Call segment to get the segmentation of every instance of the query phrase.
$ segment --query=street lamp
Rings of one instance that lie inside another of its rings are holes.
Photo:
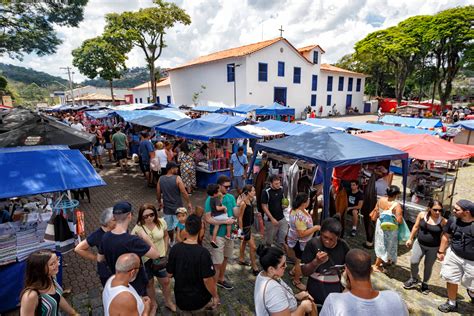
[[[234,109],[236,106],[236,68],[241,66],[241,64],[232,64],[231,67],[232,68],[234,69],[234,81],[233,79],[234,85]]]

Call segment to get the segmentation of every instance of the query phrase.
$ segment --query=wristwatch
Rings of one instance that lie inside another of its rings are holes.
[[[445,254],[445,252],[441,252],[439,251],[436,253],[441,254]]]

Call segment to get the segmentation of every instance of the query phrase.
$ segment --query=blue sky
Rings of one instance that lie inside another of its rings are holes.
[[[198,56],[229,48],[278,37],[280,25],[283,25],[283,36],[297,47],[318,43],[326,52],[322,57],[324,63],[333,63],[344,55],[353,51],[354,44],[371,32],[392,26],[413,15],[432,14],[448,8],[471,4],[466,0],[342,0],[334,1],[312,0],[177,0],[175,2],[191,16],[192,23],[188,26],[179,25],[168,31],[165,37],[167,47],[156,64],[163,67],[174,67]],[[151,0],[89,0],[85,13],[85,18],[78,28],[57,28],[59,36],[63,39],[63,43],[54,55],[39,57],[35,55],[24,56],[23,61],[12,60],[4,56],[0,58],[0,62],[13,64],[30,68],[66,78],[68,76],[59,67],[72,66],[71,51],[87,39],[101,34],[105,24],[104,15],[113,12],[133,11],[153,5]],[[144,66],[143,52],[135,48],[129,55],[127,63],[128,67]],[[85,78],[75,69],[74,81],[80,82]]]

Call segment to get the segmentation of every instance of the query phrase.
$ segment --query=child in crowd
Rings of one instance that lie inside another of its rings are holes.
[[[176,214],[178,221],[176,229],[177,231],[176,237],[178,242],[183,242],[186,238],[187,237],[187,233],[185,230],[185,223],[188,215],[187,213],[187,209],[183,207],[181,207],[176,210]]]
[[[205,222],[203,219],[201,222],[201,229],[198,235],[198,242],[201,246],[205,233]],[[201,218],[203,217],[204,213],[204,208],[199,206],[196,206],[194,210],[194,214]]]
[[[207,188],[207,192],[210,198],[211,215],[215,220],[220,221],[224,221],[229,219],[227,212],[227,208],[222,205],[222,197],[220,197],[218,192],[219,188],[217,184],[209,184]],[[214,225],[214,228],[212,232],[212,238],[210,242],[213,248],[218,248],[216,241],[217,235],[220,225]],[[226,229],[226,234],[225,238],[231,239],[231,225],[226,225],[227,231]]]

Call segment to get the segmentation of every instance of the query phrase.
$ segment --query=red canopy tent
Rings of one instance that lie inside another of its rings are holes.
[[[390,130],[362,134],[358,134],[357,136],[369,140],[394,148],[407,152],[410,158],[433,161],[438,160],[448,161],[455,160],[466,159],[474,156],[474,146],[456,144],[438,138],[431,135],[421,134],[410,135]]]

